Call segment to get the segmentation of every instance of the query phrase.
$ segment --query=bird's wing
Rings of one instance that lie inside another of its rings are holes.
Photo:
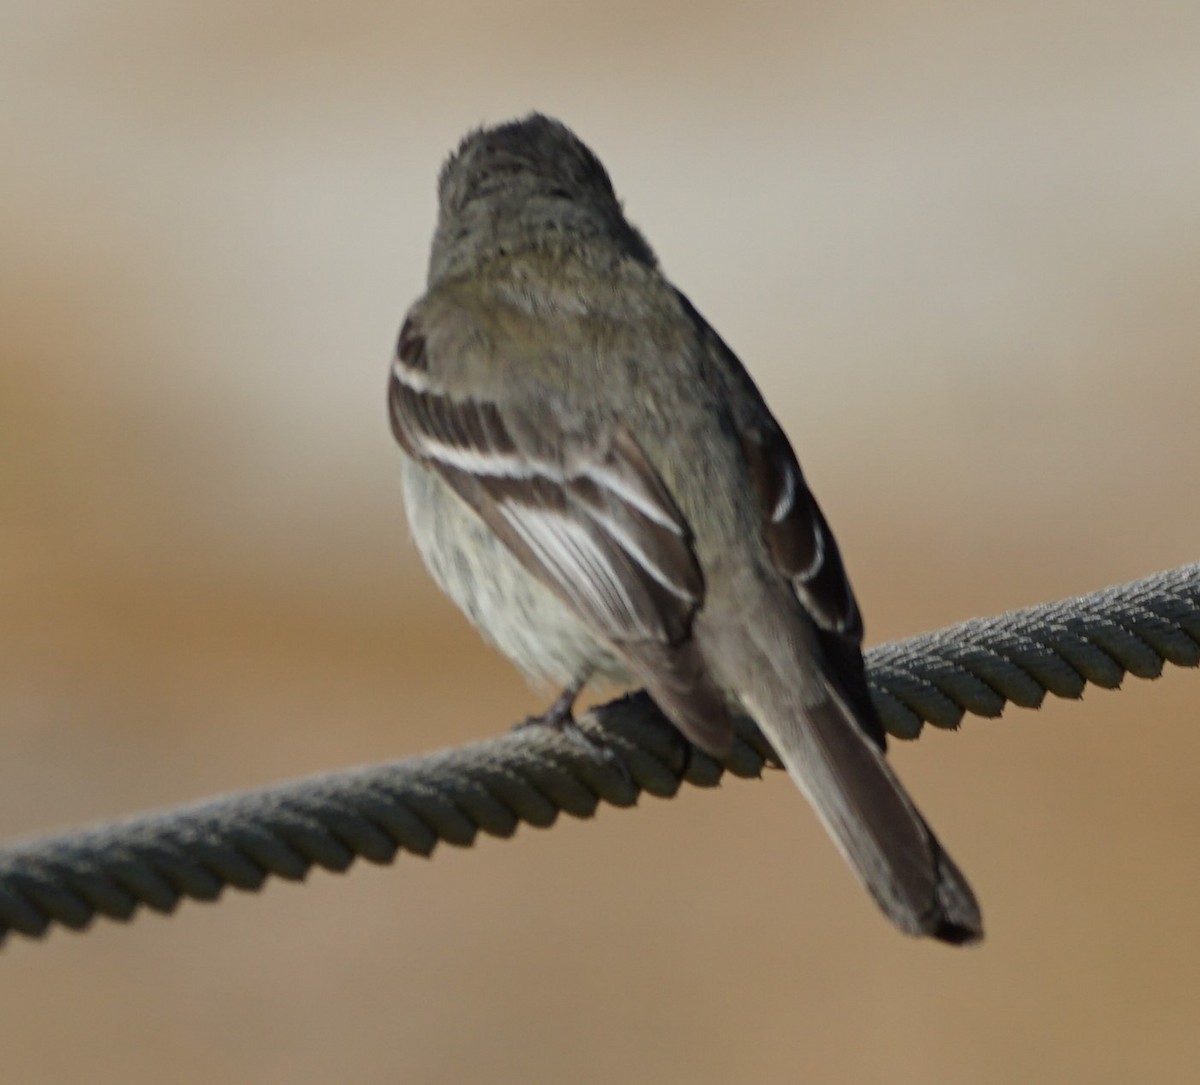
[[[851,707],[856,722],[882,748],[886,743],[885,733],[870,700],[861,651],[863,628],[861,615],[832,531],[806,483],[790,443],[778,426],[766,424],[744,428],[740,433],[744,453],[759,501],[764,538],[777,571],[789,581],[798,599],[815,624],[817,639],[829,665],[827,676]]]
[[[688,524],[632,434],[620,422],[586,435],[566,427],[550,411],[534,425],[510,399],[444,379],[445,367],[416,315],[410,315],[401,332],[389,382],[390,421],[396,438],[409,456],[436,472],[491,529],[529,571],[550,588],[591,628],[619,650],[663,711],[700,747],[721,754],[731,742],[732,726],[723,698],[709,679],[691,635],[693,617],[704,600],[705,585]]]
[[[798,597],[820,627],[859,643],[862,637],[861,616],[832,533],[805,480],[791,446],[781,431],[765,427],[741,433],[742,443],[763,515],[763,534],[777,569],[790,580]]]
[[[924,819],[883,757],[886,735],[870,700],[861,652],[862,622],[836,546],[822,513],[803,480],[788,441],[778,429],[763,425],[743,432],[743,446],[759,499],[765,539],[777,571],[786,577],[810,617],[820,651],[817,670],[830,695],[797,704],[790,689],[781,682],[758,689],[750,702],[792,776],[808,797],[857,874],[893,922],[910,934],[926,934],[954,944],[976,941],[983,935],[980,909],[969,884]],[[798,673],[814,662],[785,637],[774,639],[784,654],[783,668]]]

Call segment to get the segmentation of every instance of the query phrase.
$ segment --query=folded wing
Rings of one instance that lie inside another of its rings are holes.
[[[667,489],[631,434],[619,422],[586,437],[564,429],[550,411],[534,428],[526,417],[514,424],[517,406],[459,388],[451,389],[439,377],[438,361],[418,323],[411,316],[402,330],[388,388],[392,430],[405,452],[438,474],[480,516],[529,571],[552,589],[588,626],[618,648],[663,711],[699,746],[719,754],[727,748],[733,732],[724,699],[709,680],[691,636],[692,621],[704,598],[705,587],[689,527]]]

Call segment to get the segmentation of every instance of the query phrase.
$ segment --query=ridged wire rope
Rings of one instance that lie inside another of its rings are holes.
[[[562,811],[580,818],[592,815],[601,801],[631,807],[642,791],[669,798],[683,782],[712,787],[725,772],[755,777],[775,756],[753,723],[741,719],[733,752],[721,764],[689,746],[641,693],[593,709],[579,723],[598,748],[545,728],[519,729],[490,740],[399,761],[339,771],[0,848],[0,941],[10,932],[39,937],[54,923],[81,930],[98,914],[128,920],[141,905],[170,913],[182,899],[215,900],[226,886],[257,890],[271,875],[300,881],[314,865],[343,872],[357,856],[385,864],[401,850],[428,857],[439,841],[468,847],[479,833],[510,837],[521,822],[548,828]],[[1200,665],[1200,562],[1083,596],[970,621],[872,649],[866,654],[872,694],[889,733],[915,739],[924,723],[956,728],[965,713],[998,716],[1006,703],[1037,708],[1047,693],[1078,699],[1088,683],[1115,689],[1126,672],[1145,679],[1159,676],[1166,661],[1185,667]]]

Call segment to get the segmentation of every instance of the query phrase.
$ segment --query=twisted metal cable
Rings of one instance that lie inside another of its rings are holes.
[[[528,728],[470,745],[400,761],[331,773],[0,848],[0,942],[11,931],[37,938],[54,923],[81,930],[98,914],[128,920],[141,905],[170,913],[184,897],[214,901],[226,886],[256,890],[272,875],[300,881],[314,865],[344,871],[357,856],[385,864],[400,850],[428,856],[439,841],[468,847],[480,832],[510,837],[521,822],[549,827],[561,812],[588,818],[601,802],[632,806],[642,791],[669,798],[683,782],[712,787],[724,772],[754,777],[776,757],[751,721],[739,720],[734,751],[720,763],[688,745],[642,693],[593,709],[579,723],[598,748],[544,728]],[[971,621],[873,649],[866,654],[872,695],[890,733],[915,739],[924,723],[955,728],[965,713],[998,716],[1007,702],[1037,708],[1048,693],[1077,699],[1088,683],[1115,689],[1126,672],[1148,679],[1160,675],[1165,661],[1187,667],[1200,665],[1200,562],[1084,596]]]

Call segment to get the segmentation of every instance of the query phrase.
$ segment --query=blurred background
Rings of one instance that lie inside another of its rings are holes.
[[[543,703],[429,585],[408,542],[384,400],[386,368],[402,312],[421,290],[441,160],[468,128],[539,109],[567,120],[600,155],[669,273],[746,361],[788,431],[846,552],[874,642],[1134,578],[1199,557],[1200,10],[1193,2],[912,4],[418,3],[9,2],[0,9],[0,840],[496,734]],[[1195,1081],[1200,1065],[1196,899],[1200,893],[1200,674],[1175,673],[896,745],[898,769],[981,895],[990,937],[970,953],[902,939],[881,918],[780,774],[475,846],[182,907],[178,914],[7,944],[0,956],[0,1041],[7,1080],[156,1082],[953,1081]]]

